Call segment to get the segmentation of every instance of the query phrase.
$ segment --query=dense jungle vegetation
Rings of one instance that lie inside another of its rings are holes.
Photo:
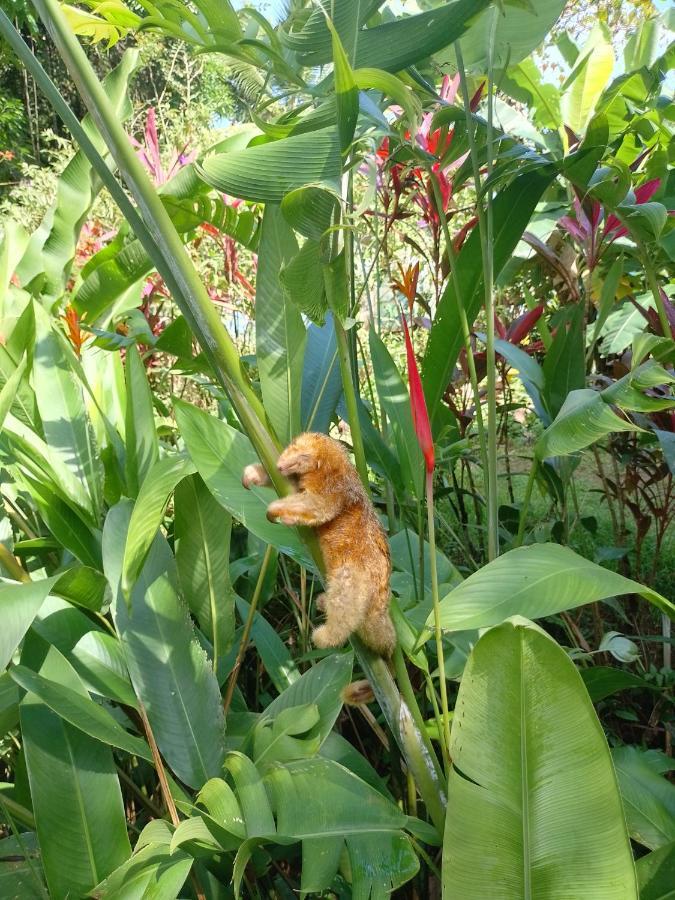
[[[666,900],[675,886],[675,705],[671,621],[675,613],[675,231],[673,9],[660,0],[293,0],[248,6],[228,0],[0,0],[0,898],[276,898],[503,900]],[[329,434],[347,449],[386,533],[392,562],[391,609],[398,642],[391,660],[380,658],[356,636],[343,648],[318,649],[311,640],[326,572],[315,532],[268,521],[267,505],[294,488],[275,467],[281,450],[305,430]],[[273,485],[245,490],[241,472],[259,461]]]

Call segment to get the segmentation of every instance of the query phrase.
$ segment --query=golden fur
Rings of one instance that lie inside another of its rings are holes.
[[[340,647],[354,631],[365,643],[382,656],[389,657],[394,649],[396,638],[389,612],[391,564],[387,539],[358,475],[342,446],[324,434],[310,432],[299,435],[283,452],[277,462],[278,470],[295,484],[298,492],[271,502],[266,513],[269,519],[291,526],[315,527],[326,568],[327,584],[326,592],[317,598],[317,606],[325,612],[326,621],[313,631],[313,642],[320,647]],[[249,465],[243,472],[244,487],[269,483],[266,471],[259,465]]]

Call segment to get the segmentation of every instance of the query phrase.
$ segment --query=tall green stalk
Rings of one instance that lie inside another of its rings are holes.
[[[496,388],[495,319],[494,290],[492,190],[488,188],[485,198],[485,208],[481,197],[482,185],[465,69],[460,44],[456,41],[455,48],[465,111],[470,154],[477,198],[477,211],[482,255],[486,321],[487,409],[487,459],[488,559],[493,560],[499,552],[497,456],[497,411]],[[487,99],[488,107],[486,141],[488,180],[492,172],[493,160],[493,58],[498,12],[497,7],[493,8],[488,48],[488,84]]]
[[[218,378],[228,394],[240,421],[280,494],[288,493],[288,483],[278,475],[275,464],[280,445],[271,430],[264,410],[241,367],[238,351],[227,334],[169,217],[132,148],[127,135],[113,113],[108,100],[88,60],[55,0],[35,0],[35,5],[128,187],[138,206],[136,210],[105,167],[97,150],[85,137],[79,140],[83,130],[5,15],[0,10],[0,30],[10,41],[29,68],[40,76],[39,82],[77,138],[80,145],[111,191],[144,247],[153,260],[207,356]],[[442,830],[444,799],[433,760],[407,705],[403,704],[386,662],[372,653],[355,638],[353,644],[362,669],[370,680],[391,731],[400,747],[435,824]],[[325,570],[314,533],[300,529],[320,573]],[[346,337],[342,328],[342,352],[349,367]],[[360,430],[357,417],[354,421],[359,442]]]

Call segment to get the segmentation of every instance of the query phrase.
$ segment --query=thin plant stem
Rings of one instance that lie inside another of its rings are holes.
[[[12,578],[19,582],[27,582],[31,581],[30,575],[24,569],[16,558],[4,544],[0,541],[0,563],[7,571]]]
[[[471,335],[463,299],[457,266],[457,257],[450,234],[441,194],[437,179],[434,172],[429,169],[429,176],[432,186],[446,245],[446,252],[450,266],[450,270],[464,344],[471,385],[474,398],[474,404],[481,459],[484,471],[488,472],[488,464],[487,447],[475,361],[471,344]]]
[[[230,707],[242,661],[247,648],[253,623],[262,591],[267,570],[273,551],[272,545],[268,545],[263,558],[252,598],[233,669],[230,674],[223,703],[223,711],[226,716]]]
[[[487,409],[487,445],[488,467],[486,472],[488,520],[488,560],[495,559],[499,552],[498,523],[497,438],[496,367],[495,347],[493,269],[493,230],[492,191],[487,190],[484,207],[480,196],[482,187],[479,162],[470,107],[470,100],[460,43],[456,42],[455,47],[466,118],[470,154],[477,197],[477,211],[482,255],[486,321]],[[486,140],[488,179],[492,171],[493,143],[493,56],[498,10],[491,11],[493,16],[488,45],[488,85],[487,98],[488,108]]]
[[[139,702],[138,711],[151,751],[161,790],[172,824],[177,827],[180,822],[174,799],[171,793],[163,762],[149,721],[143,704]]]
[[[538,459],[535,457],[532,462],[531,468],[529,474],[522,506],[520,511],[519,524],[517,535],[514,545],[515,548],[522,546],[531,497],[536,477],[538,465]]]
[[[444,656],[440,615],[440,600],[439,596],[435,538],[434,509],[433,480],[433,472],[428,471],[426,477],[427,510],[428,516],[428,533],[430,548],[430,567],[432,598],[434,617],[434,626],[439,674],[441,702],[441,712],[443,723],[443,733],[439,736],[443,748],[447,775],[449,770],[450,731],[447,686],[445,675]]]

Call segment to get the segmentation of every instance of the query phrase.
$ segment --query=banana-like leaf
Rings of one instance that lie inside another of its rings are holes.
[[[53,589],[53,593],[77,605],[93,611],[99,611],[105,601],[107,589],[107,581],[99,570],[85,566],[74,565],[60,575]]]
[[[151,842],[140,848],[126,861],[97,886],[92,893],[103,900],[121,900],[121,898],[154,897],[164,900],[173,900],[179,896],[193,864],[193,858],[179,847],[173,853],[168,845]]]
[[[78,150],[65,168],[59,179],[56,199],[37,230],[32,235],[17,269],[17,276],[22,287],[36,286],[47,301],[52,302],[60,298],[63,293],[72,264],[80,231],[102,185],[83,150]],[[139,63],[138,50],[126,50],[120,63],[103,81],[103,86],[120,120],[124,121],[133,111],[127,92],[128,84]],[[88,114],[81,124],[100,153],[104,150],[105,145]]]
[[[442,422],[442,397],[451,379],[463,341],[460,321],[453,283],[450,279],[439,302],[423,361],[423,382],[427,404],[435,433],[440,429]],[[543,193],[554,177],[553,169],[543,169],[523,173],[496,196],[493,206],[494,226],[494,269],[496,278],[509,260]],[[483,298],[483,269],[479,230],[475,228],[457,256],[457,271],[461,294],[460,301],[463,305],[470,328],[479,312]]]
[[[623,801],[630,837],[653,850],[666,846],[675,840],[675,786],[663,776],[674,768],[673,761],[658,751],[644,751],[636,747],[626,746],[613,749],[613,757]]]
[[[389,897],[391,893],[415,876],[419,869],[419,859],[408,836],[400,832],[347,836],[345,841],[350,859],[353,897]]]
[[[169,501],[177,485],[185,478],[195,473],[195,468],[190,459],[183,455],[167,456],[153,464],[143,482],[132,511],[124,554],[121,585],[124,594],[129,595],[134,585],[161,524]]]
[[[638,879],[640,900],[672,900],[674,893],[673,886],[675,882],[675,841],[674,841],[638,859],[636,866]]]
[[[69,470],[75,480],[86,488],[86,507],[96,519],[102,507],[103,471],[86,410],[82,387],[75,376],[71,362],[72,350],[54,327],[47,313],[37,303],[34,309],[35,315],[36,341],[33,363],[33,383],[49,460],[54,465],[60,464]]]
[[[252,445],[245,436],[224,422],[184,402],[177,402],[174,407],[180,431],[192,460],[208,488],[222,506],[255,535],[293,558],[302,565],[311,569],[312,565],[305,548],[295,530],[282,525],[270,523],[266,517],[266,508],[276,495],[270,488],[254,488],[247,490],[241,485],[242,472],[246,466],[256,461],[256,455]]]
[[[121,644],[118,638],[110,634],[93,630],[84,634],[77,642],[67,656],[87,688],[92,692],[132,708],[139,705],[129,678]]]
[[[586,383],[585,372],[585,362],[583,338],[584,320],[584,304],[580,302],[562,310],[558,321],[556,334],[545,356],[542,367],[544,375],[544,385],[543,396],[546,408],[553,417],[557,416],[571,391],[583,389]]]
[[[562,120],[560,110],[560,94],[556,85],[543,81],[540,73],[534,60],[529,57],[516,64],[511,66],[500,80],[500,89],[516,100],[528,106],[535,126],[551,130],[559,129]]]
[[[0,613],[3,625],[0,631],[0,671],[5,669],[55,582],[57,578],[53,577],[45,580],[29,582],[22,584],[0,584]]]
[[[310,669],[285,690],[265,709],[264,716],[274,718],[284,710],[307,705],[315,705],[318,711],[318,718],[316,724],[316,732],[319,738],[319,746],[324,742],[331,731],[342,707],[342,693],[349,683],[352,672],[353,658],[351,653],[331,655]]]
[[[27,691],[34,695],[62,719],[105,745],[117,747],[152,763],[153,759],[150,749],[145,741],[127,732],[106,710],[87,695],[64,684],[45,677],[21,665],[15,665],[10,670],[10,674],[14,681]],[[61,665],[70,668],[66,660],[62,658]],[[71,684],[76,675],[74,669],[69,680]]]
[[[277,690],[283,692],[300,678],[300,673],[294,660],[287,646],[275,629],[262,614],[256,611],[251,628],[251,640],[255,646],[267,674]],[[237,611],[241,620],[246,621],[250,611],[250,605],[238,595],[235,600]]]
[[[36,833],[32,832],[23,832],[16,836],[12,835],[0,840],[0,896],[21,898],[21,900],[45,900],[48,896],[44,882]]]
[[[232,646],[235,628],[234,613],[234,592],[229,573],[230,540],[232,516],[216,501],[198,474],[183,480],[176,488],[174,504],[175,516],[174,531],[178,577],[182,592],[192,613],[212,643],[214,671],[218,671],[218,661]]]
[[[450,752],[453,763],[448,784],[448,806],[443,853],[443,896],[480,900],[493,895],[496,884],[501,898],[593,897],[599,900],[638,900],[635,873],[618,787],[605,737],[580,677],[570,658],[550,637],[528,622],[511,621],[487,632],[473,650],[461,683],[452,725]]]
[[[279,273],[279,282],[283,291],[285,303],[293,304],[317,326],[322,327],[329,311],[322,263],[323,255],[319,242],[308,238],[301,248]]]
[[[555,419],[538,440],[535,449],[538,457],[542,459],[549,457],[566,455],[587,447],[608,434],[616,432],[641,430],[634,422],[619,417],[603,399],[601,394],[591,389],[583,389],[571,391]]]
[[[354,80],[359,90],[375,90],[387,96],[403,110],[405,119],[411,133],[417,132],[421,115],[421,105],[417,97],[409,87],[398,77],[381,69],[372,68],[361,68],[354,71]]]
[[[8,672],[3,672],[0,676],[0,737],[4,737],[11,729],[15,728],[19,720],[19,693],[15,683],[12,680]]]
[[[108,513],[104,530],[104,568],[114,596],[112,608],[116,628],[120,636],[135,692],[145,708],[160,751],[177,776],[191,787],[198,788],[219,772],[224,754],[224,721],[218,684],[204,652],[198,645],[185,608],[175,589],[175,565],[166,541],[157,535],[145,564],[131,592],[131,615],[121,594],[122,561],[131,515],[130,503],[122,501]]]
[[[44,871],[51,896],[58,897],[86,894],[130,855],[122,796],[110,748],[69,724],[40,701],[36,695],[27,693],[21,703],[21,728],[31,794]],[[51,647],[39,671],[44,678],[63,683],[83,697],[88,696],[80,680],[58,651]],[[22,662],[28,665],[35,655],[24,648]]]
[[[515,615],[536,619],[593,602],[624,594],[638,594],[674,619],[675,605],[652,589],[604,568],[580,556],[570,549],[557,544],[548,543],[532,545],[508,551],[471,575],[441,600],[441,625],[444,630],[456,631],[496,625]],[[425,627],[433,628],[431,615]]]
[[[158,441],[154,421],[152,397],[145,368],[135,344],[126,348],[125,368],[126,390],[126,472],[128,490],[132,496],[136,496],[144,480],[157,462],[159,455]]]
[[[279,203],[288,192],[308,184],[323,184],[335,190],[339,189],[339,180],[342,170],[339,140],[336,128],[328,128],[306,134],[294,135],[280,140],[248,147],[244,150],[217,154],[207,157],[197,168],[199,174],[208,184],[229,195],[256,202]]]
[[[488,5],[488,0],[454,0],[454,1],[413,16],[401,17],[370,28],[358,30],[354,41],[353,34],[355,23],[366,10],[368,4],[360,2],[361,14],[355,8],[356,4],[338,4],[334,20],[337,30],[357,68],[368,66],[392,72],[398,72],[425,59],[460,38],[472,25],[473,18]],[[324,64],[331,60],[331,40],[317,42],[317,31],[321,39],[321,23],[311,16],[305,29],[297,35],[288,36],[284,39],[295,48],[305,50],[300,57],[302,64],[312,66]],[[340,7],[344,7],[343,16],[350,10],[352,14],[344,22],[340,14]],[[355,43],[355,54],[349,45]],[[327,30],[324,22],[323,29]]]
[[[303,430],[323,432],[327,433],[342,393],[342,389],[334,324],[330,312],[323,326],[311,323],[307,331],[307,343],[305,352],[302,381],[301,405]]]
[[[612,73],[615,61],[609,32],[605,23],[597,23],[593,29],[581,51],[575,67],[563,87],[561,104],[564,123],[577,135],[583,135],[595,109],[597,103]]]
[[[500,7],[494,6],[478,15],[460,41],[465,67],[482,75],[487,71],[488,53],[493,16],[497,16],[497,21],[493,57],[495,68],[520,62],[539,46],[562,12],[565,6],[565,0],[538,0],[535,4],[527,2],[505,3]],[[437,55],[437,61],[444,62],[454,60],[454,54],[449,52]]]
[[[349,149],[353,139],[359,112],[358,90],[354,77],[354,73],[348,57],[332,21],[328,17],[327,24],[331,33],[332,45],[334,87],[335,87],[338,132],[340,137],[341,152],[346,153]]]
[[[287,223],[278,206],[267,204],[263,216],[256,282],[256,355],[260,377],[262,396],[270,421],[279,440],[286,446],[301,430],[301,384],[306,332],[299,309],[281,288],[279,275],[282,269],[298,253],[298,245],[292,229]]]

